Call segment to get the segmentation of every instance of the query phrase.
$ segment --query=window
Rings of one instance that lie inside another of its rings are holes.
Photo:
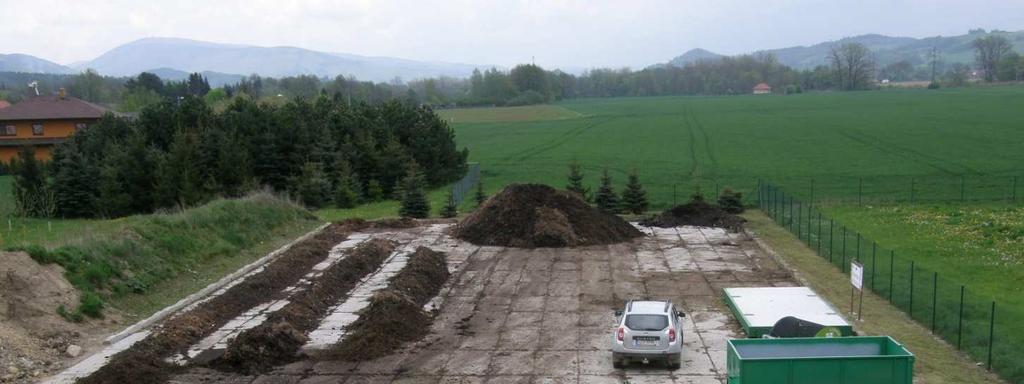
[[[76,123],[75,126],[75,130],[78,131],[87,128],[87,124],[85,123]]]
[[[658,331],[666,328],[669,324],[668,316],[662,315],[627,315],[625,322],[625,326],[632,330],[643,331]]]
[[[41,123],[35,123],[33,124],[32,125],[32,131],[33,135],[38,136],[44,135],[43,134],[43,124]]]
[[[1,134],[5,136],[15,136],[17,132],[16,127],[16,126],[12,124],[13,125],[7,125],[5,126],[3,131],[1,132],[0,133]]]

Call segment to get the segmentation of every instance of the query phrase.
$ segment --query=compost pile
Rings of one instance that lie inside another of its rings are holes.
[[[702,200],[695,200],[686,204],[675,206],[655,216],[642,220],[640,225],[666,228],[670,227],[685,226],[718,227],[737,232],[741,230],[745,220],[738,216],[727,212],[718,206],[710,204]]]
[[[437,295],[449,276],[445,254],[420,246],[410,257],[405,267],[389,280],[388,288],[377,291],[370,299],[370,304],[359,313],[358,319],[346,328],[347,336],[335,349],[328,353],[324,357],[353,361],[369,360],[386,355],[399,348],[404,343],[418,340],[429,332],[432,316],[423,310],[424,305]]]
[[[506,187],[503,191],[489,199],[473,213],[460,222],[454,233],[456,237],[475,244],[526,248],[541,247],[566,247],[610,244],[626,241],[642,235],[638,230],[617,216],[603,212],[589,205],[575,193],[560,191],[546,185],[530,184],[514,184]]]

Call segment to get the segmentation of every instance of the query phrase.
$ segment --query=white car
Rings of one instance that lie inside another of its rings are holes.
[[[615,368],[623,368],[631,361],[640,361],[647,364],[650,360],[665,360],[669,369],[676,369],[680,368],[683,340],[681,318],[686,315],[677,309],[671,301],[631,301],[626,304],[625,310],[615,312],[618,322],[612,333],[612,342],[613,364]]]

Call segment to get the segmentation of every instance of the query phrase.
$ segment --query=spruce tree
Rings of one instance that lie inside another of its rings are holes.
[[[311,208],[319,208],[325,205],[331,195],[331,188],[329,180],[323,173],[320,163],[308,162],[303,165],[300,175],[293,179],[293,183],[295,190],[295,195],[302,204]]]
[[[620,209],[620,204],[619,199],[612,186],[612,180],[606,168],[601,179],[601,184],[595,196],[595,202],[600,210],[610,213],[617,213]]]
[[[640,183],[635,170],[633,170],[628,177],[628,182],[622,194],[622,206],[627,212],[635,214],[642,214],[647,208],[649,204],[645,191]]]
[[[476,192],[474,197],[478,207],[482,205],[486,200],[487,196],[484,191],[483,182],[481,178],[477,184]]]
[[[569,166],[568,183],[566,187],[566,190],[577,193],[586,201],[590,201],[591,199],[589,188],[584,187],[583,182],[584,175],[583,175],[579,165],[575,160]]]
[[[406,176],[402,181],[402,198],[399,213],[400,217],[413,218],[428,218],[430,210],[430,205],[424,190],[425,186],[425,180],[417,165],[411,163],[408,168]]]
[[[446,203],[441,212],[441,216],[445,218],[452,218],[457,216],[457,205],[453,194],[450,190],[446,199]]]

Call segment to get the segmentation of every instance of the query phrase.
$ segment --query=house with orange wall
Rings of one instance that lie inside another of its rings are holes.
[[[53,146],[65,141],[77,130],[86,129],[109,111],[105,108],[68,95],[62,90],[58,95],[31,97],[5,108],[0,108],[0,162],[8,163],[17,156],[22,147],[27,146],[34,147],[37,160],[44,161],[51,160]]]

